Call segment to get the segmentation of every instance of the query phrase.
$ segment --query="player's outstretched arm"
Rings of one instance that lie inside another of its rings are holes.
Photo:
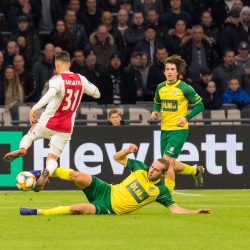
[[[129,148],[124,150],[122,150],[118,152],[113,156],[114,160],[118,162],[124,166],[125,167],[126,167],[126,163],[128,158],[126,157],[128,154],[137,152],[138,148],[135,144],[130,144]]]
[[[188,210],[182,208],[175,204],[175,205],[170,206],[169,209],[173,214],[198,214],[205,213],[210,214],[213,213],[209,210],[211,209],[200,209],[196,211]]]

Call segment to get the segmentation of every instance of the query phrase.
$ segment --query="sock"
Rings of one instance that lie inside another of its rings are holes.
[[[37,214],[46,215],[67,215],[71,214],[70,211],[70,206],[60,206],[55,208],[49,209],[39,209],[37,210]]]
[[[28,172],[32,173],[36,178],[39,178],[41,174],[41,170],[32,170]]]
[[[57,177],[61,179],[66,180],[72,181],[69,176],[69,173],[75,170],[71,169],[65,168],[56,168],[56,169],[52,175],[49,177]]]
[[[33,141],[29,135],[25,135],[22,139],[20,143],[20,150],[24,151],[23,150],[24,148],[27,152],[27,149],[31,146]]]
[[[191,165],[184,164],[185,166],[184,170],[180,172],[179,173],[179,174],[186,175],[193,175],[194,176],[196,174],[197,170],[196,168],[189,166]]]
[[[168,178],[164,180],[165,185],[169,190],[172,196],[173,196],[174,186],[175,188],[175,182],[171,180]]]
[[[58,164],[56,160],[51,158],[48,160],[47,159],[46,165],[46,169],[48,169],[50,173],[50,177],[51,176],[58,166]]]

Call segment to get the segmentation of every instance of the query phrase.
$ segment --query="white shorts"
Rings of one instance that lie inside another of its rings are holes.
[[[38,121],[31,127],[28,133],[33,141],[36,141],[34,140],[45,138],[50,140],[50,144],[52,144],[56,147],[63,151],[64,148],[67,143],[71,138],[71,134],[67,133],[58,132],[47,128]]]

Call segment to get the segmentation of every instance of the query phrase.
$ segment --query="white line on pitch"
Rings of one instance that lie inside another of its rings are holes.
[[[196,194],[192,194],[184,193],[180,193],[175,191],[172,193],[182,195],[195,196],[202,196],[204,195]]]

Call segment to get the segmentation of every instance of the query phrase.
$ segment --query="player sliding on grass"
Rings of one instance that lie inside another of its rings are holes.
[[[211,213],[209,209],[202,209],[195,211],[188,210],[178,207],[173,200],[168,188],[166,187],[161,179],[167,172],[169,167],[169,163],[166,159],[161,158],[152,163],[150,168],[141,162],[127,158],[126,156],[131,153],[135,153],[138,149],[137,145],[131,144],[128,149],[120,151],[114,155],[114,159],[125,167],[128,167],[132,172],[122,183],[115,185],[111,185],[93,176],[66,168],[57,168],[51,177],[58,177],[62,179],[73,181],[80,189],[82,189],[90,203],[82,203],[65,207],[59,207],[51,209],[35,209],[21,208],[20,211],[21,215],[29,215],[76,214],[99,214],[127,214],[155,201],[169,208],[172,213],[180,214],[197,213]]]
[[[28,133],[28,134],[23,137],[20,143],[20,149],[14,152],[9,153],[5,155],[4,159],[7,163],[25,155],[28,149],[32,144],[32,142],[38,139],[45,138],[50,139],[50,149],[46,163],[46,168],[40,176],[34,189],[35,192],[40,191],[44,186],[49,175],[52,175],[58,165],[57,160],[62,152],[67,142],[71,139],[71,135],[73,130],[76,112],[81,100],[83,93],[85,93],[96,98],[100,98],[100,92],[92,83],[88,82],[86,78],[79,74],[75,74],[69,71],[70,65],[70,55],[65,51],[58,53],[55,57],[55,64],[57,75],[51,78],[49,82],[49,90],[32,109],[29,115],[31,124],[35,123]],[[36,122],[36,111],[42,108],[42,107],[48,104],[45,111],[42,114],[38,122]]]
[[[181,80],[185,72],[186,64],[184,60],[182,60],[180,56],[174,55],[164,60],[166,81],[158,85],[155,96],[153,110],[150,118],[157,121],[160,110],[162,110],[161,129],[161,153],[162,157],[170,162],[170,166],[168,171],[165,175],[165,184],[169,189],[172,195],[175,185],[175,172],[184,175],[193,175],[196,187],[202,186],[203,180],[202,176],[204,171],[202,165],[195,168],[177,161],[176,160],[180,154],[188,135],[188,121],[201,112],[204,108],[201,97],[197,94],[193,88]],[[194,107],[191,113],[187,114],[189,102],[193,103]]]

